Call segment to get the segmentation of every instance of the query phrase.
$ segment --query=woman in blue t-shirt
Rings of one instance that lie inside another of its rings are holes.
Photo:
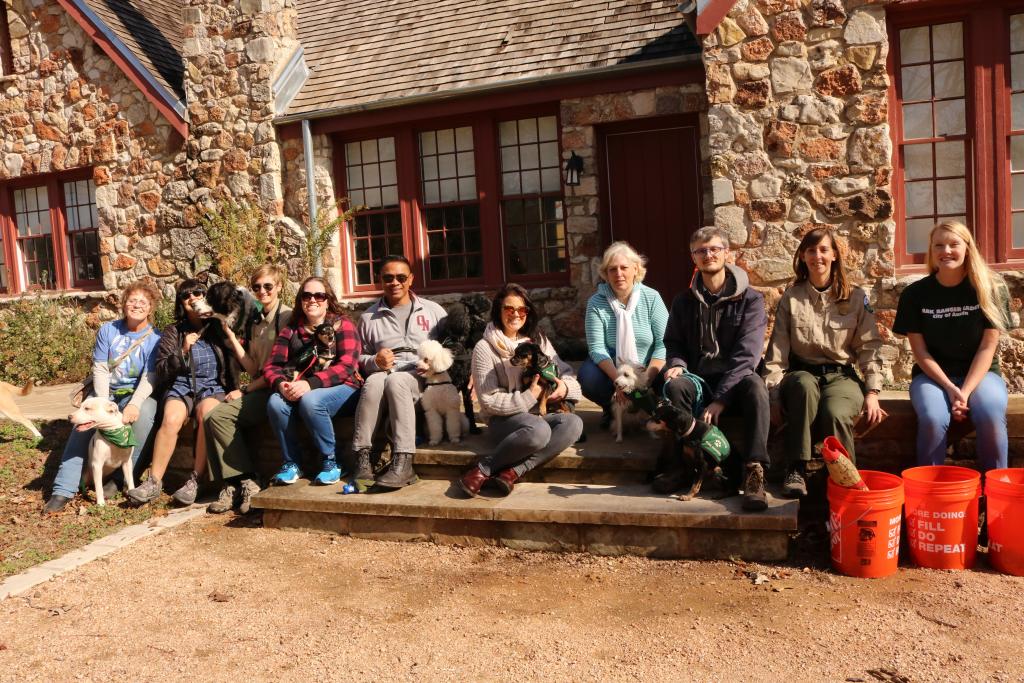
[[[1007,289],[1000,279],[991,272],[978,250],[971,234],[961,222],[947,220],[937,224],[930,233],[927,263],[930,275],[906,287],[900,298],[892,331],[908,337],[915,361],[910,392],[912,404],[918,417],[917,460],[919,465],[941,465],[945,459],[948,427],[951,421],[971,420],[977,433],[976,450],[983,470],[1007,467],[1007,387],[1000,373],[996,352],[1000,334],[1008,325],[1009,318]]]
[[[148,439],[157,410],[157,403],[151,395],[153,391],[156,349],[161,336],[152,326],[152,315],[161,297],[158,289],[151,283],[136,281],[126,286],[121,296],[122,318],[103,324],[97,333],[93,354],[93,396],[104,396],[117,403],[122,412],[124,425],[131,424],[136,443],[131,457],[138,477],[145,462],[142,456],[148,449]],[[61,511],[79,489],[83,466],[94,430],[72,431],[66,444],[50,497],[43,512],[52,513]],[[123,485],[119,469],[106,484],[105,497],[112,497],[117,486]]]

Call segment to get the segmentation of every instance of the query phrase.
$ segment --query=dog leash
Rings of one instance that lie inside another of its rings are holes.
[[[681,376],[690,379],[695,388],[695,394],[691,410],[692,414],[697,415],[703,411],[707,405],[707,396],[710,392],[710,388],[706,381],[699,376],[684,370]],[[664,402],[672,402],[667,394],[668,381],[662,383],[661,393]]]

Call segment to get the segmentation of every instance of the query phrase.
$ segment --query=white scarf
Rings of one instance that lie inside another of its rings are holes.
[[[511,339],[492,323],[488,323],[482,336],[488,343],[501,360],[501,364],[506,378],[507,384],[506,388],[511,391],[518,387],[522,369],[511,364],[510,360],[516,348],[522,342],[530,340],[526,338]]]
[[[639,302],[640,294],[640,285],[634,284],[628,303],[624,306],[619,302],[610,287],[606,296],[610,306],[616,318],[616,345],[617,365],[626,362],[641,364],[638,354],[632,319],[633,314]]]

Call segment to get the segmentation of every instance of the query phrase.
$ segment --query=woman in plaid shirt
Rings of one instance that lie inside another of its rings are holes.
[[[303,476],[298,464],[301,460],[296,424],[300,416],[312,436],[323,466],[313,483],[323,485],[337,483],[343,474],[336,461],[336,444],[332,419],[337,414],[354,415],[362,380],[358,372],[358,360],[361,347],[355,326],[344,314],[328,282],[320,277],[309,277],[300,286],[288,326],[281,330],[263,370],[264,377],[274,391],[268,403],[269,421],[282,446],[283,464],[271,483],[280,485],[293,483]],[[317,328],[326,322],[334,331],[333,341],[326,345],[318,342]]]

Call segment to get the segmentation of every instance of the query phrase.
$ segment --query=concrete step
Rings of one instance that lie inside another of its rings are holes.
[[[723,559],[733,556],[759,561],[781,560],[787,556],[789,535],[797,529],[798,502],[771,496],[769,509],[762,513],[744,513],[738,496],[720,500],[701,498],[684,502],[672,497],[655,494],[644,484],[604,484],[520,483],[509,497],[466,498],[453,483],[440,480],[423,480],[402,490],[380,493],[342,495],[340,485],[316,487],[303,480],[293,486],[269,488],[254,497],[254,506],[264,509],[263,525],[276,528],[316,530],[384,540],[423,541],[466,546],[503,546],[517,549],[580,552],[604,555],[637,555],[653,557]]]

